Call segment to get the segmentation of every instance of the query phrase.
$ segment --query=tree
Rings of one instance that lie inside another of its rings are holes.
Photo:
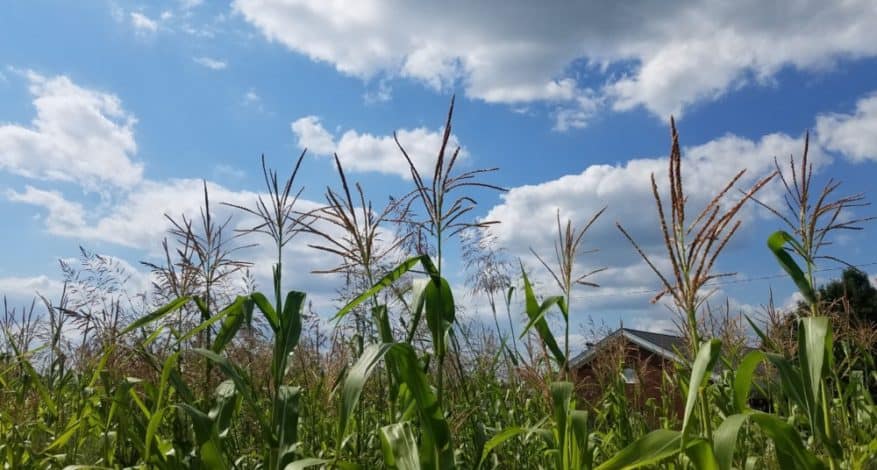
[[[827,305],[840,305],[844,298],[849,302],[850,312],[857,320],[877,326],[877,289],[871,283],[867,274],[853,267],[850,267],[844,270],[841,278],[830,282],[819,288],[819,299]]]

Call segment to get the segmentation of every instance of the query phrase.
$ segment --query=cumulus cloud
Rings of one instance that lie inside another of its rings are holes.
[[[530,247],[552,263],[554,258],[553,243],[556,238],[556,216],[582,224],[603,206],[609,209],[591,228],[584,240],[583,250],[599,249],[597,253],[586,254],[576,262],[579,273],[603,266],[610,267],[592,279],[602,286],[598,289],[578,288],[574,296],[575,321],[583,321],[582,312],[589,312],[616,328],[618,319],[635,320],[640,328],[656,319],[672,318],[664,305],[653,305],[649,302],[658,291],[659,285],[653,273],[621,236],[614,224],[620,220],[663,273],[672,270],[665,252],[651,190],[650,175],[654,173],[661,194],[665,195],[668,168],[667,157],[637,158],[622,164],[589,166],[581,172],[538,184],[516,187],[501,196],[503,201],[491,209],[484,218],[503,222],[491,228],[500,246],[524,260],[534,279],[541,283],[549,294],[556,290],[546,272],[530,253]],[[748,170],[737,186],[743,190],[773,170],[775,157],[801,153],[804,138],[775,133],[753,140],[729,134],[703,144],[683,149],[683,180],[690,207],[694,210],[704,207],[719,190],[742,168]],[[762,212],[753,204],[741,213],[745,225],[736,238],[745,238]],[[773,205],[780,204],[780,186],[772,185],[759,192],[759,199]],[[817,146],[811,146],[811,157],[817,166],[825,164],[829,157]],[[666,329],[667,323],[654,323],[650,330]]]
[[[138,32],[145,33],[155,33],[158,29],[158,22],[139,12],[130,12],[130,18],[131,24]]]
[[[337,137],[326,129],[317,116],[305,116],[291,123],[291,129],[298,139],[298,147],[320,155],[331,155],[337,153],[345,169],[356,172],[375,172],[398,175],[409,180],[410,172],[404,158],[394,140],[392,135],[377,136],[369,133],[361,133],[355,130],[348,130]],[[398,139],[408,153],[417,169],[422,173],[432,168],[442,139],[442,130],[432,131],[423,127],[408,130],[404,129],[397,132]],[[448,147],[452,149],[461,146],[456,136],[452,135]],[[468,154],[463,147],[460,152],[460,158],[465,158]]]
[[[111,94],[80,87],[64,75],[48,78],[29,70],[25,75],[29,83],[36,115],[30,126],[15,124],[0,125],[0,169],[33,179],[76,182],[89,190],[97,190],[107,184],[118,187],[135,185],[142,177],[143,165],[132,160],[137,148],[134,137],[135,117],[124,109],[119,98]]]
[[[877,49],[877,6],[869,0],[826,3],[813,0],[780,2],[769,6],[754,0],[731,3],[684,1],[667,8],[663,2],[573,2],[548,8],[528,1],[496,1],[406,2],[395,0],[369,0],[355,3],[300,0],[235,0],[233,8],[267,38],[315,60],[330,63],[341,73],[364,78],[377,76],[408,77],[440,90],[459,83],[468,96],[488,102],[518,104],[546,101],[564,109],[558,129],[585,122],[594,103],[586,98],[597,92],[616,110],[624,110],[642,106],[663,119],[699,102],[712,100],[737,87],[771,81],[784,66],[801,69],[828,68],[839,59],[875,56]],[[573,116],[573,107],[580,107],[584,112]]]
[[[87,191],[101,191],[100,200],[74,199],[64,194],[68,189],[27,184],[21,189],[4,189],[0,195],[10,202],[30,205],[40,209],[40,220],[48,233],[86,244],[98,243],[130,248],[148,257],[157,255],[161,241],[171,226],[165,214],[178,220],[183,214],[190,219],[198,219],[203,202],[203,180],[184,178],[156,181],[143,178],[143,165],[132,162],[137,148],[133,131],[134,117],[124,110],[117,96],[80,87],[64,76],[47,78],[33,72],[25,72],[38,114],[29,127],[12,124],[0,126],[0,169],[34,180],[47,182],[62,181],[74,184]],[[319,307],[328,306],[338,285],[337,280],[322,278],[308,274],[313,269],[324,269],[336,263],[331,254],[308,248],[306,243],[297,243],[286,247],[295,263],[285,263],[287,284],[314,293]],[[254,226],[256,221],[219,202],[253,207],[259,192],[232,189],[208,181],[211,206],[218,221],[235,215],[229,230]],[[0,291],[26,299],[37,289],[48,291],[56,285],[47,277],[29,278],[0,278]],[[260,286],[270,286],[274,251],[269,247],[260,245],[240,254],[256,262],[253,272]],[[300,199],[297,210],[308,211],[317,207],[318,203]],[[102,191],[108,185],[112,185],[114,191]]]
[[[67,200],[61,192],[27,187],[23,192],[7,191],[6,195],[9,200],[35,206],[45,211],[42,221],[47,232],[60,237],[72,238],[81,243],[102,243],[131,248],[146,257],[161,262],[160,244],[171,225],[165,214],[177,220],[184,216],[197,221],[204,201],[203,182],[197,179],[173,179],[161,182],[145,180],[122,195],[115,195],[111,201],[93,205]],[[334,255],[307,247],[309,241],[305,236],[286,246],[285,257],[296,262],[284,263],[285,288],[294,288],[308,292],[317,307],[323,309],[329,307],[340,283],[340,278],[311,275],[310,271],[334,266],[337,262]],[[232,230],[248,228],[257,224],[255,219],[221,203],[230,203],[253,208],[259,193],[250,191],[236,191],[212,182],[206,182],[215,219],[221,222],[232,216],[226,235],[231,236]],[[275,261],[276,252],[265,238],[250,238],[245,240],[232,240],[232,246],[257,244],[235,254],[242,259],[253,262],[252,272],[260,289],[270,288],[272,276],[271,267]],[[317,202],[300,199],[297,203],[297,210],[308,211],[319,207]]]
[[[6,195],[8,200],[41,207],[47,210],[46,221],[51,233],[62,235],[70,230],[79,230],[86,225],[85,210],[80,204],[66,200],[60,192],[56,191],[38,189],[28,185],[23,193],[12,190],[7,190]]]
[[[63,284],[62,282],[44,275],[24,277],[13,276],[11,277],[0,277],[0,297],[6,298],[11,307],[15,307],[17,303],[22,304],[29,303],[37,295],[42,295],[51,299],[58,298],[62,290]]]
[[[839,152],[854,162],[877,161],[877,94],[872,94],[857,101],[856,110],[851,114],[830,114],[822,115],[817,118],[816,130],[820,143],[830,150]]]
[[[223,60],[207,57],[197,57],[192,60],[196,63],[212,70],[222,70],[226,68],[228,64]]]

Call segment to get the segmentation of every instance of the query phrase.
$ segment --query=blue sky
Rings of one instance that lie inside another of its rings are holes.
[[[125,260],[136,271],[140,260],[155,258],[166,223],[162,215],[197,212],[201,178],[208,180],[215,199],[243,203],[261,189],[258,159],[263,152],[274,167],[288,168],[304,146],[311,150],[303,166],[304,199],[316,202],[336,179],[329,154],[337,151],[349,172],[376,202],[411,189],[400,155],[390,145],[393,131],[425,161],[433,154],[451,94],[458,95],[453,135],[465,152],[464,168],[501,167],[490,181],[511,189],[507,194],[479,193],[477,215],[501,218],[496,237],[512,258],[520,256],[551,291],[528,249],[550,252],[555,211],[581,222],[603,205],[609,208],[586,242],[601,251],[582,260],[583,266],[610,266],[598,279],[602,290],[579,292],[574,322],[619,322],[656,330],[669,328],[669,316],[640,292],[658,285],[613,226],[618,220],[648,244],[658,234],[647,184],[649,173],[665,171],[669,115],[676,115],[685,149],[693,204],[706,199],[739,168],[749,168],[745,184],[770,171],[774,156],[800,155],[803,133],[810,129],[820,182],[831,176],[843,180],[842,193],[871,192],[877,167],[877,7],[870,0],[826,6],[819,2],[779,2],[775,10],[756,2],[681,2],[671,13],[659,1],[607,8],[591,1],[540,7],[530,2],[314,2],[286,0],[238,0],[231,3],[169,0],[164,2],[12,2],[0,19],[0,206],[4,218],[0,290],[19,303],[37,291],[52,295],[59,287],[58,259],[77,255],[79,245]],[[755,209],[744,212],[744,228],[719,264],[722,270],[738,271],[738,282],[780,273],[764,247],[764,239],[780,223]],[[333,281],[304,273],[333,262],[301,245],[290,250],[302,266],[289,276],[290,286],[310,291],[324,314],[331,314]],[[789,281],[776,278],[725,285],[715,296],[749,312],[765,302],[771,287],[782,304],[793,294]],[[831,253],[857,264],[875,263],[873,228],[838,239]],[[451,250],[449,278],[462,287],[464,275]],[[256,277],[264,282],[268,258],[258,249],[248,255],[266,267]],[[765,199],[777,197],[780,187],[766,188]],[[478,314],[477,298],[462,301]]]

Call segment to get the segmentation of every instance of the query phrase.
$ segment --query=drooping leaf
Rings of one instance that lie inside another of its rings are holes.
[[[794,237],[784,231],[775,231],[768,239],[768,246],[775,256],[780,265],[792,279],[807,302],[812,305],[816,302],[816,297],[815,292],[808,279],[804,273],[789,253],[785,248],[785,244],[790,244],[794,248],[799,246]],[[798,248],[799,253],[804,252]]]
[[[168,303],[156,310],[136,320],[126,327],[120,334],[124,335],[132,331],[158,320],[167,315],[181,308],[192,299],[188,296],[182,296]]]
[[[337,437],[338,446],[344,440],[350,421],[358,402],[365,383],[373,371],[393,345],[389,344],[374,344],[366,347],[358,360],[348,371],[343,385]]]
[[[397,280],[419,263],[422,263],[424,258],[429,258],[424,255],[413,257],[401,263],[383,277],[372,287],[355,298],[342,308],[333,316],[332,320],[339,320],[359,305],[364,301],[370,298]]]
[[[255,292],[249,295],[251,299],[263,314],[268,322],[273,332],[277,334],[280,328],[280,320],[274,308],[264,294],[259,292]]]
[[[558,345],[544,317],[545,313],[556,301],[547,300],[540,306],[537,300],[523,266],[521,266],[522,275],[524,283],[524,287],[526,312],[542,340],[554,356],[555,360],[558,364],[565,364],[565,355]]]

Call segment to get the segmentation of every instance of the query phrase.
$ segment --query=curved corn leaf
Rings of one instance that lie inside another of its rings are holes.
[[[319,465],[324,465],[330,463],[331,461],[326,459],[314,458],[306,458],[287,464],[284,468],[284,470],[302,470]]]
[[[770,414],[758,412],[754,412],[749,419],[757,424],[766,435],[774,441],[779,463],[781,468],[791,468],[813,470],[824,470],[828,467],[805,447],[798,432],[789,424],[780,418]]]
[[[734,400],[735,408],[738,413],[742,413],[748,409],[748,398],[751,387],[753,376],[758,366],[765,358],[764,352],[756,350],[746,354],[737,367],[734,378],[733,384]]]
[[[409,259],[401,263],[378,281],[375,285],[352,300],[338,311],[332,318],[332,320],[339,320],[364,301],[370,298],[397,280],[419,263],[425,263],[424,259],[428,260],[430,265],[432,264],[425,255],[409,258]]]
[[[380,434],[384,458],[384,462],[388,468],[403,470],[421,470],[417,441],[412,431],[410,423],[406,422],[401,422],[385,426],[380,429]]]
[[[191,296],[182,296],[168,303],[156,310],[138,319],[123,329],[120,335],[124,335],[136,329],[158,320],[182,307],[191,300]]]
[[[249,298],[239,296],[233,303],[224,309],[220,314],[225,317],[217,335],[211,348],[215,352],[219,352],[223,350],[227,344],[231,341],[248,318],[252,319],[252,313],[254,305],[253,301]]]
[[[565,355],[558,345],[544,317],[545,312],[557,301],[547,300],[540,306],[536,298],[529,280],[522,264],[521,268],[524,285],[526,312],[542,340],[554,356],[555,361],[559,364],[566,364]],[[521,335],[522,338],[526,333],[527,329]]]
[[[642,437],[620,451],[607,461],[597,467],[597,470],[631,469],[654,464],[678,454],[682,451],[682,432],[663,429],[658,429]],[[695,443],[697,441],[690,441],[689,444]]]
[[[521,434],[528,432],[528,428],[514,426],[505,429],[498,433],[488,440],[484,446],[478,466],[480,469],[490,452],[510,439]]]
[[[274,308],[264,294],[259,292],[250,293],[250,298],[260,310],[263,314],[268,322],[272,330],[276,335],[280,328],[280,320]]]
[[[701,388],[712,372],[719,355],[721,347],[721,341],[717,339],[712,339],[701,344],[692,367],[683,421],[683,435],[687,434],[691,423],[691,416]]]
[[[708,441],[701,439],[695,439],[690,445],[686,445],[685,453],[692,462],[697,470],[719,470],[719,467],[711,445]]]
[[[721,470],[731,470],[735,451],[738,434],[741,427],[745,424],[749,417],[749,413],[741,413],[728,416],[713,433],[713,444],[715,453],[715,457]]]
[[[768,239],[767,245],[777,259],[780,265],[790,276],[807,302],[812,305],[816,302],[816,296],[812,285],[802,270],[785,248],[785,244],[790,244],[799,254],[803,253],[797,241],[791,235],[784,231],[775,231]]]
[[[339,448],[347,432],[350,420],[357,405],[365,383],[373,371],[394,344],[373,344],[366,347],[359,359],[348,371],[343,384],[336,444]]]

